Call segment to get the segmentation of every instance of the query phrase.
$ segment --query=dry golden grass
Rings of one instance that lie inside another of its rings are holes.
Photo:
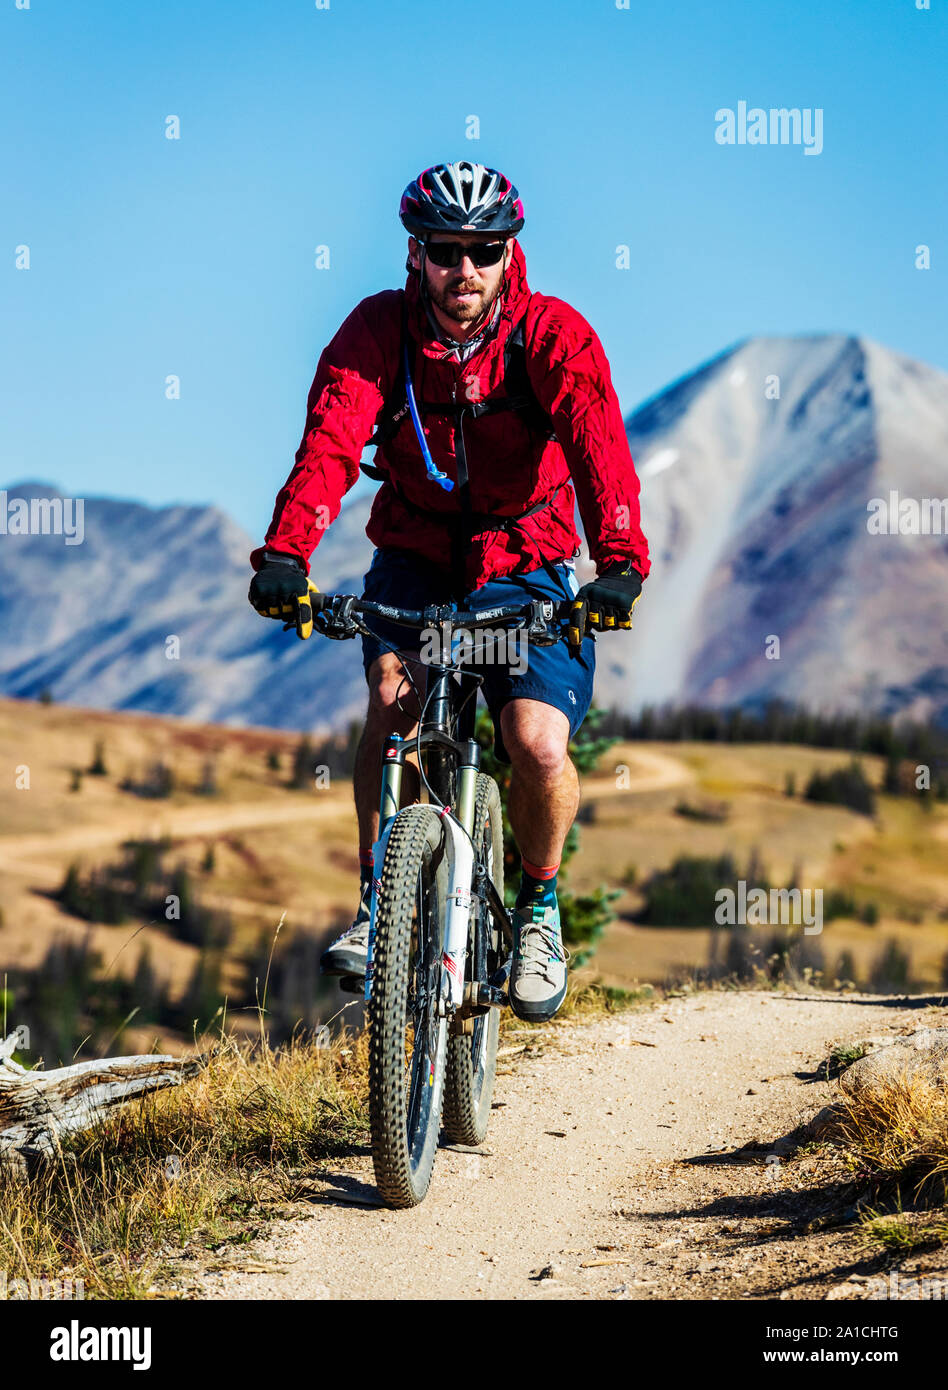
[[[908,1183],[916,1197],[926,1193],[935,1199],[943,1199],[948,1193],[948,1094],[944,1087],[918,1075],[905,1075],[874,1081],[871,1087],[847,1090],[844,1073],[842,1083],[844,1099],[840,1108],[838,1135],[845,1148],[850,1165],[862,1176]]]
[[[211,1245],[267,1217],[267,1202],[292,1197],[304,1173],[317,1173],[319,1161],[367,1142],[366,1041],[364,1034],[354,1037],[343,1035],[326,1047],[304,1038],[274,1052],[265,1044],[222,1042],[205,1072],[187,1085],[123,1107],[95,1130],[66,1144],[50,1165],[25,1185],[7,1174],[0,1181],[0,1265],[11,1279],[82,1278],[86,1298],[139,1298],[149,1296],[161,1268],[163,1251],[190,1241]]]

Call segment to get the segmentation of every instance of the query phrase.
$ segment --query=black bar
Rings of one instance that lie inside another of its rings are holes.
[[[527,623],[532,615],[532,602],[514,605],[502,605],[479,612],[445,609],[443,618],[436,617],[427,610],[414,610],[402,609],[357,598],[351,608],[351,612],[375,615],[398,625],[420,628],[431,625],[436,626],[439,621],[448,620],[455,626],[469,628],[484,626],[492,622],[516,622]],[[554,604],[554,619],[566,616],[571,605],[565,601]],[[349,596],[327,595],[323,597],[330,602]]]

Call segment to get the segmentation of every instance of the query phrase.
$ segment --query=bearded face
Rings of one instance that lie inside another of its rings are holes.
[[[460,324],[475,322],[488,314],[501,289],[503,281],[503,264],[478,270],[468,261],[462,261],[460,267],[445,272],[427,262],[429,292],[433,302],[447,317]],[[472,273],[462,274],[465,267]]]
[[[444,317],[460,327],[477,323],[488,315],[503,287],[505,271],[512,254],[512,243],[508,243],[504,256],[496,265],[477,267],[468,256],[463,257],[457,266],[445,268],[435,265],[428,256],[424,260],[424,272],[431,301]],[[435,242],[459,241],[465,246],[483,242],[496,241],[498,237],[487,234],[482,236],[461,236],[435,235],[430,239]]]

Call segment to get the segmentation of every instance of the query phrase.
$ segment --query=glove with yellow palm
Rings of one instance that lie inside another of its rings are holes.
[[[588,631],[601,631],[631,628],[631,611],[641,592],[642,576],[628,563],[611,565],[595,580],[583,586],[578,592],[570,610],[568,625],[568,639],[571,647],[579,649]]]
[[[294,627],[300,639],[307,639],[313,631],[313,613],[320,608],[318,590],[306,575],[304,567],[297,557],[280,552],[266,551],[259,569],[254,574],[248,593],[250,603],[260,615],[284,621],[284,631]]]

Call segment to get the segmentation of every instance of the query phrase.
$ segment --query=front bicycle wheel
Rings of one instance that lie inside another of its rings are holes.
[[[444,1110],[444,1131],[453,1142],[468,1145],[481,1145],[487,1134],[495,1075],[499,1032],[499,1009],[492,1007],[484,1013],[465,1021],[473,1025],[471,1032],[457,1033],[449,1038]],[[477,777],[473,837],[476,861],[484,867],[503,899],[503,843],[502,808],[497,784],[486,774]],[[487,984],[501,964],[502,933],[483,902],[477,899],[470,920],[466,980]]]
[[[447,1055],[447,1019],[438,1013],[443,980],[442,954],[449,882],[443,827],[435,810],[417,804],[399,812],[390,833],[378,888],[370,997],[367,1010],[369,1030],[369,1102],[373,1161],[377,1186],[386,1205],[397,1208],[413,1207],[424,1198],[429,1185],[438,1143]]]

